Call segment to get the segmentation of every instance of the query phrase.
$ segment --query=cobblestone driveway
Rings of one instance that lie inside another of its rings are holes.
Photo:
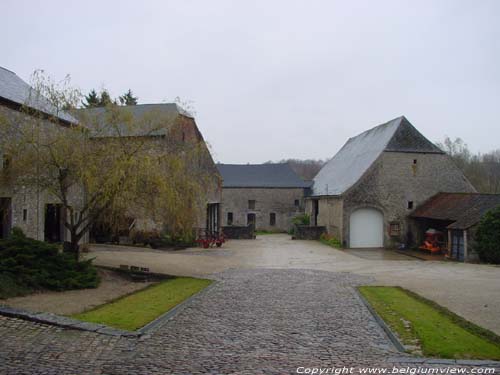
[[[300,270],[241,270],[222,273],[217,277],[221,282],[208,292],[196,299],[179,314],[148,338],[138,341],[134,339],[118,339],[91,333],[68,330],[7,318],[1,318],[0,335],[1,357],[4,370],[13,373],[31,372],[48,373],[108,373],[112,374],[137,373],[230,373],[236,371],[258,372],[263,369],[272,372],[293,372],[297,366],[366,363],[373,364],[392,354],[388,340],[359,301],[352,286],[364,280],[352,275]]]
[[[2,373],[87,374],[141,374],[246,373],[250,374],[269,373],[294,373],[299,366],[332,366],[379,365],[392,367],[391,357],[400,357],[360,300],[353,286],[368,282],[367,278],[347,273],[333,273],[324,271],[255,269],[226,271],[215,276],[220,282],[206,293],[196,298],[171,320],[149,336],[138,339],[118,338],[91,333],[57,328],[4,317],[0,317],[0,360]]]

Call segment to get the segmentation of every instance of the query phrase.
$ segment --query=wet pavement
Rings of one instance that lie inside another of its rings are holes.
[[[124,264],[149,267],[151,271],[176,275],[197,276],[204,276],[230,269],[280,268],[287,269],[306,269],[336,272],[349,272],[373,277],[374,283],[382,285],[398,285],[409,289],[448,308],[454,312],[475,323],[500,334],[500,266],[469,264],[446,261],[423,261],[412,257],[391,252],[385,252],[381,254],[379,249],[373,256],[366,250],[338,250],[316,241],[291,240],[290,236],[283,234],[258,236],[256,240],[230,240],[220,248],[202,249],[198,248],[176,251],[149,250],[123,246],[94,245],[89,257],[96,257],[96,263],[111,266],[118,266]],[[351,251],[362,253],[363,257],[355,255]]]
[[[150,267],[152,271],[174,274],[210,277],[218,281],[214,287],[194,298],[169,321],[154,332],[140,338],[116,337],[41,324],[13,318],[0,317],[0,374],[273,374],[296,373],[298,368],[316,367],[330,368],[368,366],[379,366],[390,369],[411,367],[454,366],[456,361],[437,361],[407,356],[397,351],[358,296],[355,286],[369,284],[403,285],[441,303],[464,316],[483,325],[498,329],[500,268],[496,267],[445,262],[428,262],[411,259],[364,258],[311,241],[293,241],[283,235],[265,235],[253,241],[230,241],[221,249],[191,249],[175,252],[103,246],[96,246],[89,256],[97,258],[96,263],[106,265],[124,264]]]
[[[108,336],[102,334],[64,329],[0,316],[0,373],[7,374],[228,374],[291,374],[313,367],[333,368],[350,367],[356,368],[365,366],[386,368],[429,367],[453,365],[455,361],[445,361],[439,364],[432,360],[415,358],[398,352],[362,302],[354,287],[371,282],[369,277],[345,273],[305,270],[240,269],[226,271],[212,276],[219,281],[213,288],[193,299],[184,309],[156,331],[139,339]]]

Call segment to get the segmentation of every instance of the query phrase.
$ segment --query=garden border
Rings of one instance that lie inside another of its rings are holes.
[[[406,350],[404,346],[390,328],[378,314],[370,304],[361,293],[356,286],[355,290],[358,296],[362,302],[369,311],[375,320],[383,330],[394,346],[397,350],[403,353],[406,353]]]
[[[376,321],[384,331],[397,350],[403,354],[407,354],[407,357],[391,357],[388,362],[397,363],[431,364],[453,365],[470,366],[500,366],[500,361],[491,360],[457,359],[435,358],[431,357],[415,356],[407,353],[404,346],[390,328],[374,309],[362,294],[357,287],[354,287],[356,293],[362,302],[367,308]],[[410,291],[412,293],[423,299],[425,299],[417,294]],[[437,305],[435,302],[427,300],[428,301]]]
[[[106,325],[86,322],[71,318],[55,314],[43,312],[33,312],[26,310],[11,307],[4,305],[0,305],[0,315],[59,327],[69,329],[93,332],[106,335],[131,338],[138,338],[154,332],[183,310],[189,304],[195,299],[208,292],[220,282],[213,279],[211,284],[186,299],[149,323],[135,331],[128,331],[114,328]]]

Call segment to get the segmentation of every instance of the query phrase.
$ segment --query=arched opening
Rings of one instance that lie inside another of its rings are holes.
[[[372,208],[361,208],[353,212],[350,217],[349,243],[351,248],[379,248],[383,247],[384,237],[384,222],[383,215],[379,210]]]

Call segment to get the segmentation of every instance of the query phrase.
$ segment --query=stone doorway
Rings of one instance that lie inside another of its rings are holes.
[[[254,213],[248,213],[247,216],[247,225],[249,226],[251,225],[254,229],[255,231],[256,225],[256,214]]]
[[[5,238],[9,235],[11,228],[11,198],[0,198],[0,238]]]
[[[45,212],[44,237],[45,241],[50,242],[62,242],[64,237],[63,235],[64,231],[64,224],[62,211],[63,211],[61,204],[47,204]]]

